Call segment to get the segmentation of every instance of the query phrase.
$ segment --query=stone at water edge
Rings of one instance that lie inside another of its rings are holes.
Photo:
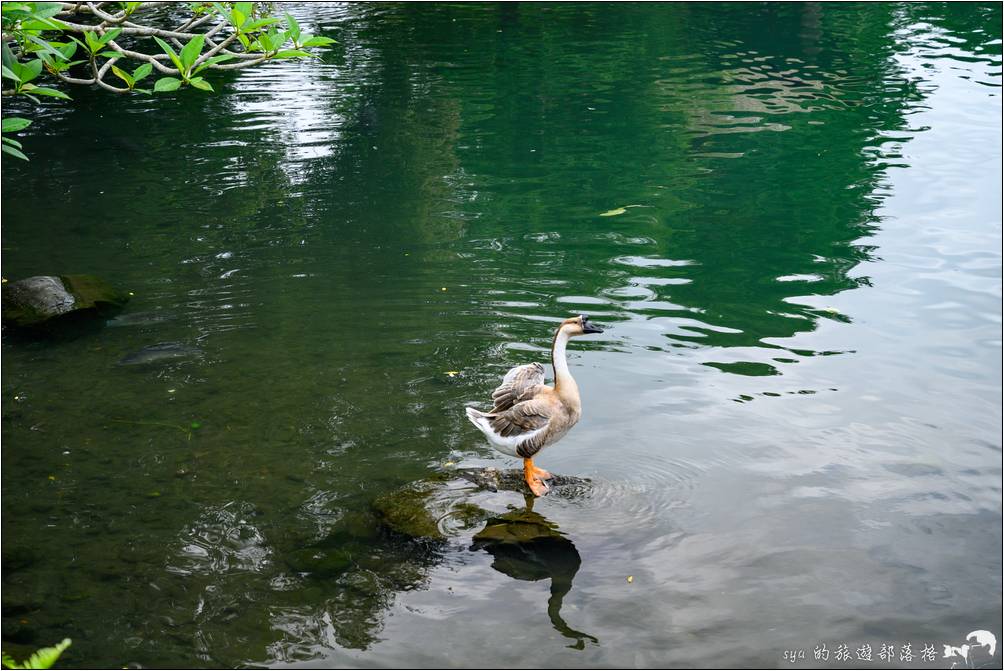
[[[65,275],[61,276],[35,276],[3,284],[2,295],[2,315],[5,322],[19,327],[28,328],[41,326],[53,319],[72,313],[82,313],[92,311],[96,314],[120,309],[130,299],[127,293],[116,289],[100,278],[88,275]]]
[[[443,540],[464,530],[472,530],[498,515],[482,508],[472,500],[475,495],[487,491],[506,491],[529,494],[521,469],[501,470],[493,468],[465,468],[436,474],[425,479],[414,481],[376,498],[371,506],[384,526],[397,533],[416,539]],[[574,495],[576,488],[581,489],[591,485],[588,479],[556,475],[551,481],[552,492],[564,488],[563,493]],[[528,539],[551,535],[546,529],[532,529],[525,527],[516,536],[526,535]]]

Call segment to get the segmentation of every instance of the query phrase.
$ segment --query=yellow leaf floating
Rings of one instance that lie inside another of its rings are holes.
[[[633,583],[634,577],[632,576],[627,576],[627,582],[629,583]]]
[[[445,374],[450,377],[454,377],[459,374],[459,371],[446,371]]]
[[[632,204],[634,205],[628,205],[609,210],[605,212],[599,214],[599,216],[604,217],[618,216],[625,213],[628,208],[639,207],[645,207],[642,205]]]

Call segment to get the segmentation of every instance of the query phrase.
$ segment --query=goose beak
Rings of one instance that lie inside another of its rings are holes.
[[[582,323],[582,329],[584,334],[603,333],[603,329],[599,327],[588,321],[588,319],[584,319]]]

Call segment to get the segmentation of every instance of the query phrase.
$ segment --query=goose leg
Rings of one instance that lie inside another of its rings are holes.
[[[535,496],[543,496],[547,494],[549,490],[548,486],[542,480],[551,477],[550,473],[542,469],[536,468],[531,457],[524,460],[524,475],[526,483]]]

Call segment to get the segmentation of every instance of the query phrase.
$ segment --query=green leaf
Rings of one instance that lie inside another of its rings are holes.
[[[58,98],[68,100],[72,99],[69,95],[59,90],[33,86],[29,89],[32,94]]]
[[[62,44],[55,43],[51,43],[59,50],[60,54],[64,60],[68,60],[74,56],[78,46],[78,42],[73,41]]]
[[[202,63],[196,67],[192,74],[196,74],[209,67],[218,63],[224,62],[228,60],[232,60],[234,56],[226,54],[222,54],[208,58]]]
[[[299,46],[304,47],[326,46],[333,43],[337,43],[336,40],[321,36],[310,36]]]
[[[242,30],[242,27],[247,20],[247,15],[235,8],[230,13],[230,20],[233,25],[240,31]]]
[[[180,56],[181,61],[184,66],[184,71],[187,73],[200,55],[203,47],[205,38],[203,34],[199,34],[192,38],[185,46],[182,50]]]
[[[272,56],[272,58],[281,59],[311,57],[313,54],[300,50],[285,50],[279,52]]]
[[[133,72],[132,75],[134,82],[139,82],[150,74],[152,70],[152,64],[148,63],[145,63],[136,68]]]
[[[17,117],[8,117],[1,120],[0,125],[0,131],[7,133],[18,132],[31,125],[32,121],[28,119]]]
[[[195,77],[191,79],[187,82],[196,88],[210,92],[214,91],[213,87],[206,81],[201,77]]]
[[[0,145],[0,149],[4,153],[9,154],[19,159],[27,161],[29,160],[25,154],[18,150],[5,144]],[[9,657],[5,655],[2,663],[12,669],[27,668],[32,668],[30,667],[22,667],[14,662],[12,665],[13,660]]]
[[[62,11],[62,4],[58,2],[39,2],[34,4],[33,16],[38,19],[44,19],[55,15]]]
[[[183,72],[185,69],[177,54],[170,45],[159,38],[155,36],[153,38],[163,50],[165,54],[167,54],[174,64],[176,68]]]
[[[128,74],[118,67],[112,64],[111,69],[113,73],[125,82],[130,89],[135,85],[135,81],[133,77]]]
[[[21,82],[21,78],[6,66],[0,66],[0,72],[2,72],[2,76],[13,80],[17,82]]]
[[[25,664],[26,667],[32,669],[50,669],[59,658],[63,651],[71,645],[71,640],[67,638],[56,645],[51,647],[41,649],[31,655]]]
[[[110,41],[114,39],[122,32],[122,28],[115,28],[108,31],[102,35],[99,39],[99,41],[102,46],[106,44]]]
[[[50,54],[55,56],[58,58],[64,58],[63,52],[58,50],[49,42],[34,35],[26,35],[27,39],[33,43],[38,47],[37,51],[41,54]]]
[[[243,32],[250,32],[255,31],[267,26],[279,23],[279,19],[274,17],[268,17],[270,18],[261,19],[245,23],[242,27]]]
[[[13,68],[19,76],[22,83],[30,82],[31,81],[38,77],[42,69],[43,63],[39,58],[25,63],[19,63],[17,68]]]
[[[91,53],[97,53],[104,46],[100,39],[94,31],[86,31],[84,35],[87,50]]]
[[[0,54],[2,54],[2,65],[8,68],[12,68],[12,63],[17,62],[12,51],[4,40],[0,45]]]
[[[11,138],[4,137],[0,137],[0,142],[14,147],[19,149],[22,148],[22,144],[18,141]]]
[[[286,22],[289,28],[289,32],[294,41],[298,40],[300,36],[301,32],[300,28],[295,18],[288,13],[285,13]]]
[[[177,90],[181,86],[182,82],[181,80],[173,77],[164,77],[155,82],[154,91],[159,92],[168,92]]]
[[[65,24],[59,21],[52,19],[42,19],[32,18],[21,22],[20,27],[21,31],[28,31],[61,30],[65,28]]]

